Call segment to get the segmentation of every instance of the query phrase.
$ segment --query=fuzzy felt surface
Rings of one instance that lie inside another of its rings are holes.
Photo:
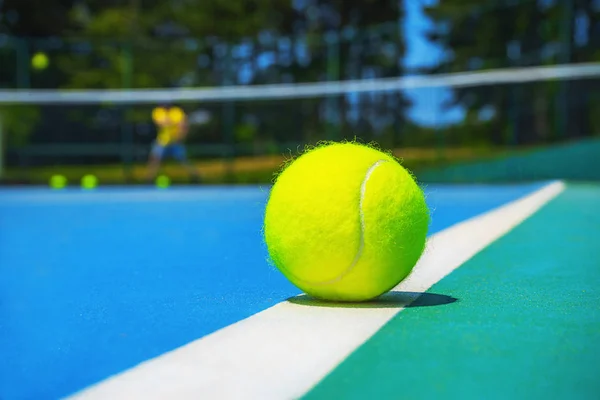
[[[307,152],[289,165],[278,177],[270,195],[265,216],[265,239],[273,262],[291,282],[310,295],[329,300],[361,301],[376,297],[392,288],[409,274],[424,250],[429,221],[429,214],[423,193],[410,174],[392,156],[368,146],[352,143],[335,143],[321,146]]]

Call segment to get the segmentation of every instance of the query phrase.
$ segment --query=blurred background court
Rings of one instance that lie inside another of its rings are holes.
[[[51,399],[65,397],[133,368],[134,373],[91,392],[91,398],[160,398],[160,390],[177,390],[211,376],[206,398],[226,398],[214,394],[240,390],[234,398],[396,398],[399,393],[419,398],[598,398],[600,391],[599,237],[600,223],[600,0],[255,0],[0,0],[0,399]],[[301,294],[269,264],[261,233],[262,216],[271,183],[284,162],[321,141],[355,140],[393,151],[424,187],[432,213],[430,236],[439,249],[452,249],[424,267],[445,270],[434,280],[365,307],[315,307],[305,300],[285,301]],[[179,106],[187,116],[189,131],[183,145],[201,180],[194,179],[179,162],[166,158],[155,179],[148,177],[148,159],[159,132],[153,121],[153,110],[164,105]],[[160,378],[165,354],[170,367],[192,369],[194,380],[183,372]],[[200,357],[189,363],[187,343],[199,341]],[[374,316],[406,309],[375,327]],[[162,398],[198,398],[198,392],[190,392]],[[374,337],[353,338],[366,325]],[[460,260],[451,269],[442,260]],[[155,360],[139,372],[138,363]],[[171,363],[170,350],[180,349]],[[312,333],[324,334],[310,343]]]
[[[522,180],[567,176],[576,180],[598,179],[597,157],[600,120],[596,111],[600,105],[599,38],[598,5],[597,1],[495,1],[489,2],[371,1],[352,3],[325,1],[226,2],[80,1],[52,2],[2,0],[0,29],[0,110],[2,142],[2,182],[9,184],[46,184],[52,175],[61,174],[73,185],[88,173],[98,176],[100,184],[131,184],[143,182],[146,160],[156,132],[150,117],[153,108],[170,99],[189,114],[191,129],[187,142],[188,152],[208,182],[248,183],[269,182],[285,155],[321,140],[357,139],[394,150],[417,175],[427,181]],[[235,88],[269,84],[281,85],[273,97],[256,87],[236,96]],[[176,183],[188,180],[181,170],[168,165],[162,171]],[[361,91],[335,85],[337,81],[358,80],[363,84]],[[492,162],[488,173],[481,173],[480,161]],[[65,91],[79,91],[75,97],[64,97]],[[300,85],[313,83],[307,95]],[[472,71],[481,75],[451,76]],[[542,162],[559,158],[563,164]],[[572,69],[551,69],[558,64]],[[551,66],[546,73],[535,68]],[[96,90],[114,90],[101,95]],[[435,74],[434,85],[428,78]]]

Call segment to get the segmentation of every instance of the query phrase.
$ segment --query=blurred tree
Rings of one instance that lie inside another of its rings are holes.
[[[206,0],[176,0],[170,1],[144,0],[142,6],[139,0],[115,1],[89,0],[76,3],[70,11],[71,22],[76,28],[70,31],[71,35],[93,40],[89,52],[63,60],[63,67],[71,76],[69,87],[148,87],[185,86],[201,84],[218,84],[219,76],[198,77],[198,62],[201,58],[206,70],[216,66],[226,54],[228,44],[271,28],[277,23],[277,15],[287,7],[289,0],[258,1],[232,0],[228,1]]]
[[[39,110],[37,108],[29,106],[5,106],[0,108],[0,121],[2,124],[3,133],[6,134],[6,139],[0,137],[0,140],[6,140],[6,145],[13,147],[20,147],[27,144],[31,135],[33,126],[39,122],[40,116]]]
[[[68,16],[71,9],[77,0],[2,0],[0,3],[0,32],[8,33],[15,36],[32,37],[40,37],[57,36],[63,34],[69,27],[71,22]]]
[[[387,77],[403,75],[404,71],[402,60],[405,52],[405,42],[400,28],[404,18],[403,1],[373,0],[364,1],[320,0],[295,0],[293,4],[293,19],[287,19],[283,31],[294,35],[290,47],[296,47],[296,55],[293,61],[281,69],[281,73],[290,77],[294,81],[317,81]],[[309,140],[317,138],[337,139],[359,137],[365,140],[375,139],[393,147],[403,139],[398,135],[406,121],[405,115],[409,102],[402,93],[386,93],[343,96],[333,99],[310,101],[303,101],[294,121],[289,122],[302,127],[302,132],[306,132]]]
[[[13,35],[24,36],[59,37],[51,44],[62,48],[51,56],[51,67],[42,77],[58,87],[84,89],[170,87],[299,82],[383,77],[403,75],[404,39],[402,35],[403,1],[375,0],[226,0],[4,0],[2,10],[17,16],[1,29]],[[400,93],[345,95],[336,99],[310,99],[273,102],[247,102],[207,105],[215,117],[203,129],[213,131],[231,129],[231,140],[247,141],[234,132],[243,132],[248,118],[256,122],[255,140],[284,143],[359,136],[366,140],[376,139],[388,145],[399,144],[403,139],[398,134],[406,123],[405,112],[409,101]],[[126,115],[133,121],[147,120],[150,106],[130,108],[125,114],[118,109],[106,113],[105,107],[67,108],[52,111],[55,119],[76,119],[78,129],[61,129],[60,133],[47,131],[33,136],[36,141],[81,141],[82,122],[95,129],[85,129],[89,142],[114,140],[114,135],[106,133],[117,125],[113,121]],[[201,140],[223,141],[223,135],[206,135]],[[46,19],[57,10],[62,14],[51,22]],[[27,14],[28,6],[36,7],[36,13]],[[227,120],[234,126],[225,128]]]
[[[435,27],[429,34],[430,40],[445,47],[447,56],[436,66],[426,72],[447,72],[561,63],[599,61],[600,57],[600,8],[594,0],[567,0],[556,2],[543,2],[532,0],[518,2],[498,1],[490,3],[468,0],[454,1],[448,0],[427,8],[427,13],[435,23]],[[477,116],[480,121],[489,120],[491,142],[496,145],[530,143],[561,138],[567,135],[589,135],[593,130],[600,131],[600,126],[592,127],[592,93],[598,93],[598,82],[584,81],[580,82],[546,82],[530,84],[494,85],[454,89],[454,96],[448,107],[459,105],[467,109],[468,114]],[[470,140],[466,129],[464,141]]]

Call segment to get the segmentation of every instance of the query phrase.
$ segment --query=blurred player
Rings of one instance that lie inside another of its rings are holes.
[[[195,167],[188,161],[185,148],[183,142],[188,133],[189,127],[187,116],[180,107],[161,106],[154,109],[152,113],[152,118],[157,128],[157,138],[153,144],[149,159],[148,169],[149,179],[154,180],[156,176],[162,160],[166,157],[171,156],[182,164],[187,170],[194,181],[199,182],[199,174]]]

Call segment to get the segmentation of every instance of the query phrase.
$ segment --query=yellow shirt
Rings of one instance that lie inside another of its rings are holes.
[[[156,107],[152,113],[152,118],[158,129],[157,141],[160,145],[165,146],[180,140],[183,132],[183,126],[186,116],[182,109],[178,107],[165,108],[163,107]]]

